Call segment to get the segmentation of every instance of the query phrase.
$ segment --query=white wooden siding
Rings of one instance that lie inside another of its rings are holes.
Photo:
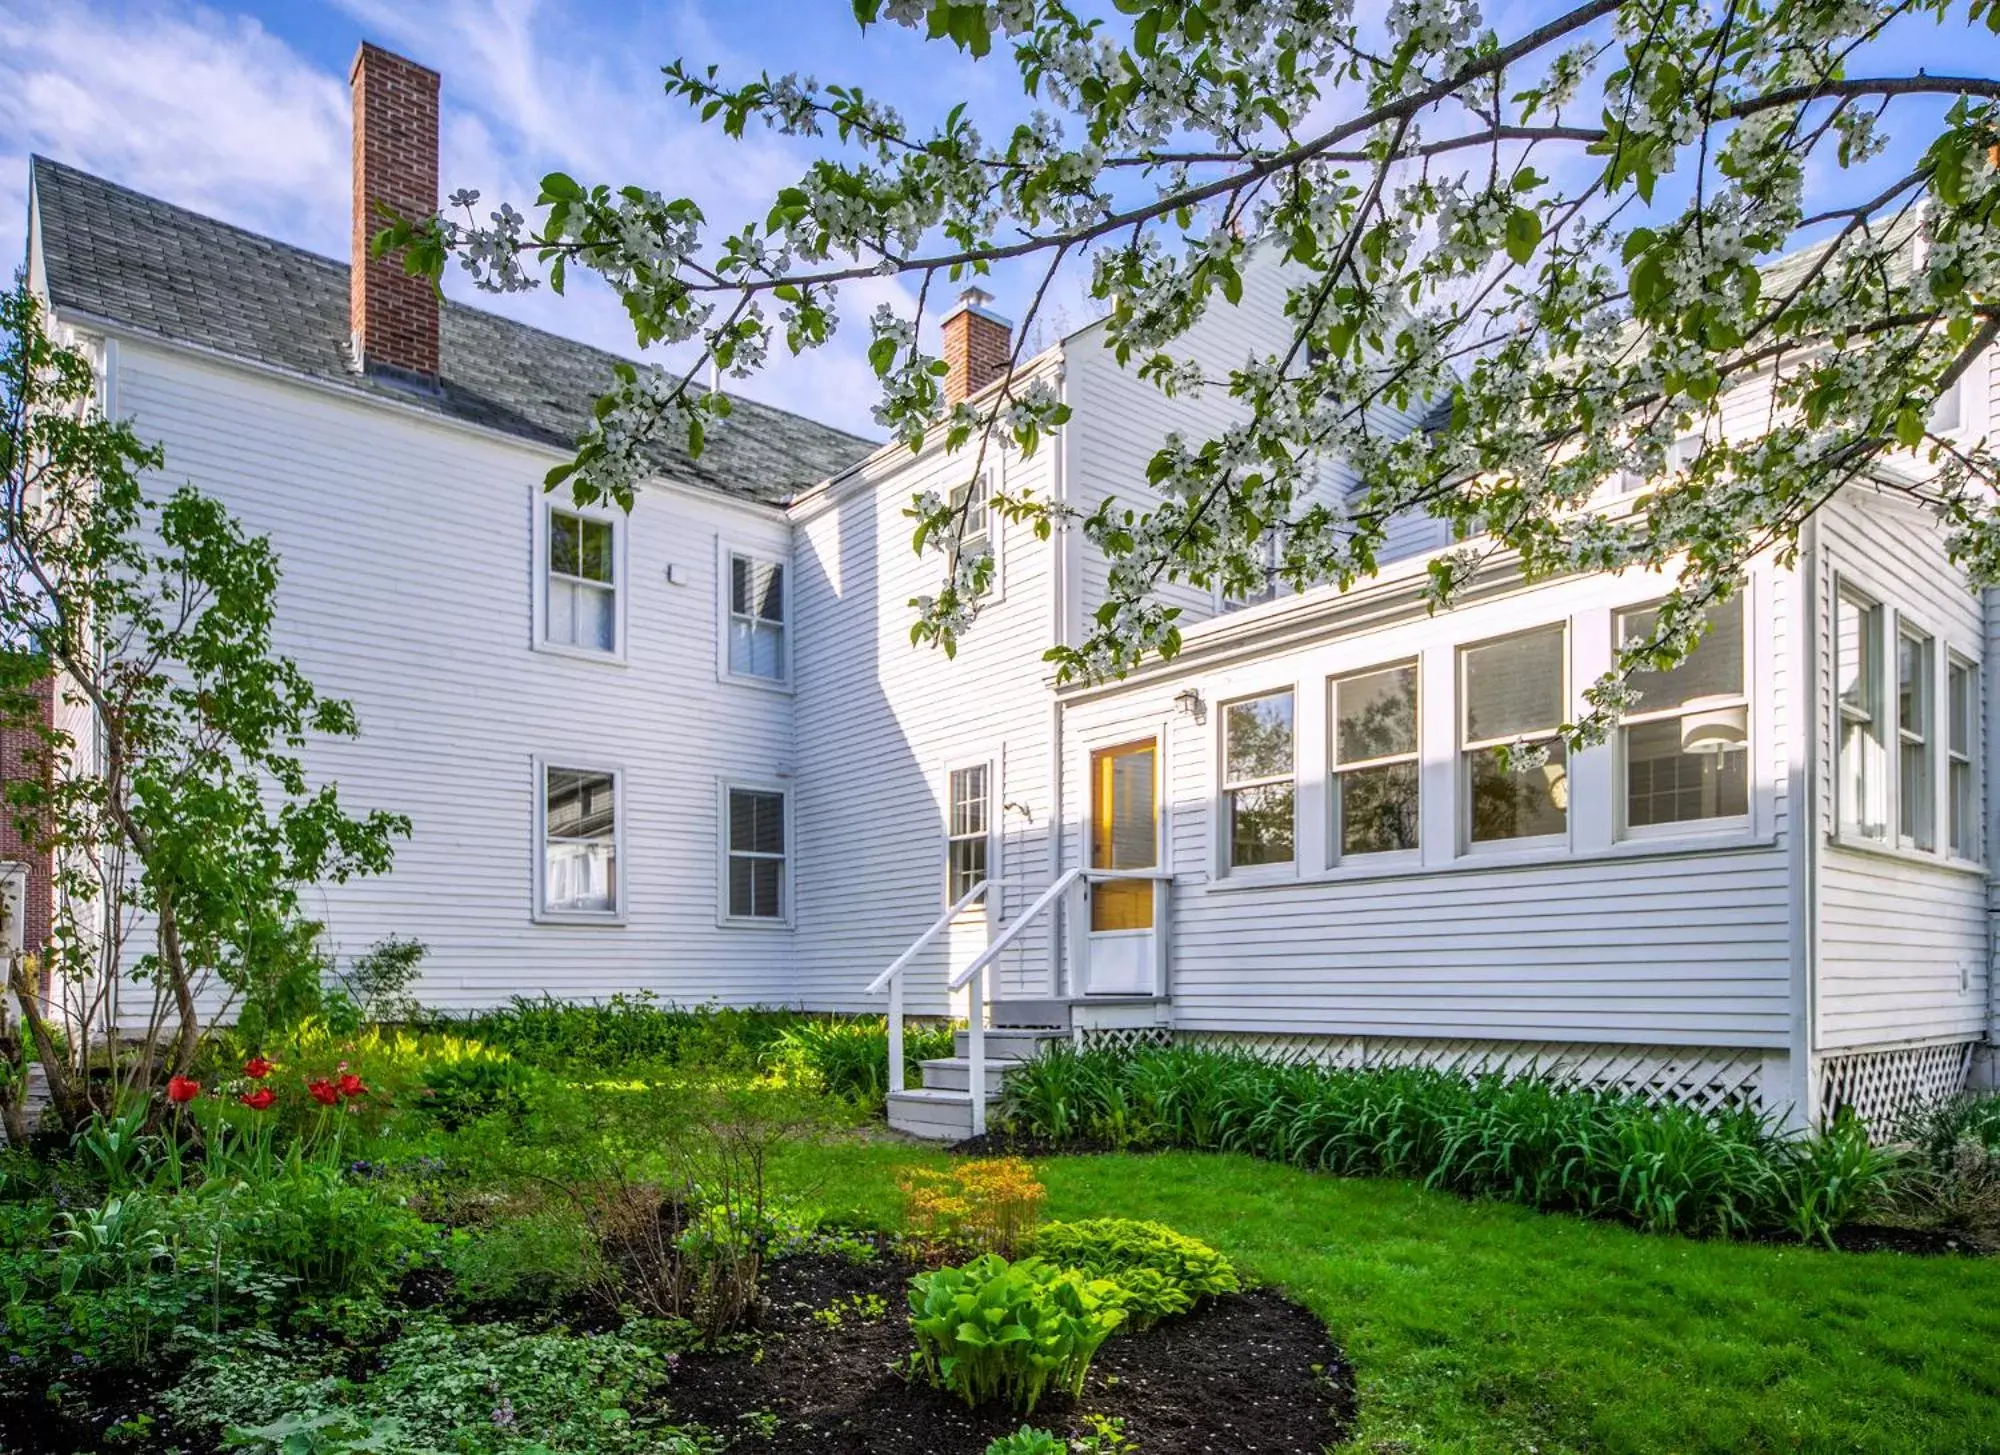
[[[1848,579],[1885,605],[1884,650],[1893,657],[1898,614],[1934,638],[1940,688],[1947,650],[1977,662],[1985,656],[1988,627],[1981,603],[1946,557],[1941,534],[1933,520],[1899,500],[1858,487],[1845,492],[1818,515],[1819,572],[1819,829],[1825,840],[1820,859],[1816,1047],[1825,1050],[1980,1036],[1987,1026],[1989,972],[1987,886],[1983,874],[1945,865],[1934,855],[1865,852],[1842,844],[1836,832],[1834,794],[1837,755],[1833,732],[1832,601],[1839,581]],[[1932,743],[1934,769],[1942,767],[1942,741]],[[1893,716],[1884,731],[1893,745]],[[1884,712],[1894,714],[1893,692]],[[1939,733],[1945,718],[1933,712]]]
[[[1088,747],[1140,734],[1168,721],[1168,834],[1173,873],[1173,1022],[1178,1029],[1784,1048],[1790,1023],[1792,906],[1787,852],[1789,749],[1781,704],[1792,577],[1762,565],[1752,584],[1753,810],[1749,827],[1690,834],[1671,843],[1615,841],[1613,748],[1593,748],[1573,761],[1569,842],[1525,859],[1463,855],[1451,831],[1457,779],[1455,706],[1449,688],[1456,645],[1529,625],[1569,621],[1573,692],[1589,679],[1588,664],[1609,659],[1611,610],[1656,596],[1660,585],[1635,577],[1556,583],[1428,619],[1417,606],[1413,579],[1407,622],[1344,635],[1331,623],[1323,640],[1211,662],[1209,638],[1253,631],[1256,618],[1309,611],[1312,600],[1256,609],[1194,630],[1184,660],[1130,685],[1072,699],[1064,722],[1072,781],[1083,784]],[[1328,869],[1324,795],[1326,678],[1415,655],[1423,661],[1423,866],[1376,874],[1364,862]],[[1219,878],[1215,838],[1218,705],[1233,696],[1287,684],[1298,694],[1299,871]],[[1174,694],[1192,685],[1208,705],[1205,723],[1174,711]],[[1323,596],[1330,623],[1339,599]],[[1086,812],[1080,789],[1069,811]]]
[[[1003,593],[985,607],[951,660],[938,648],[911,643],[912,598],[936,591],[944,558],[912,551],[911,496],[927,488],[945,494],[971,470],[971,452],[948,455],[935,445],[918,458],[898,445],[795,507],[800,866],[797,949],[800,993],[813,1006],[880,1010],[883,1001],[864,997],[865,987],[935,921],[944,908],[945,775],[951,766],[991,761],[990,807],[999,841],[992,874],[1042,884],[1050,877],[1047,836],[1052,800],[1047,748],[1052,708],[1043,653],[1054,638],[1052,570],[1059,545],[995,520]],[[909,1010],[940,1012],[947,967],[960,968],[986,943],[986,919],[971,912],[909,970]],[[1003,957],[998,994],[1046,994],[1048,944],[1038,927]],[[1007,450],[997,462],[1005,491],[1049,497],[1056,445],[1046,443],[1031,459]],[[1011,919],[1034,889],[996,891],[998,916]]]
[[[305,756],[313,781],[336,780],[349,809],[396,809],[414,820],[391,875],[311,892],[306,909],[327,922],[329,947],[346,957],[393,932],[429,946],[420,996],[446,1008],[489,1003],[517,994],[588,998],[644,990],[679,1001],[786,1002],[796,998],[789,931],[717,926],[717,780],[726,775],[786,779],[794,772],[790,698],[716,682],[716,536],[782,555],[790,549],[790,528],[779,511],[663,489],[646,489],[625,528],[627,649],[622,665],[532,651],[532,521],[551,454],[128,340],[119,350],[118,400],[143,436],[165,446],[163,490],[186,480],[221,499],[249,530],[269,534],[282,563],[276,640],[323,693],[353,701],[363,730],[356,741],[314,741]],[[622,925],[532,924],[535,756],[565,765],[623,770],[626,919]],[[668,584],[669,563],[688,584]]]

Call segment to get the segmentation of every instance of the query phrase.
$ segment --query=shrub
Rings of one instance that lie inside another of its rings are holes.
[[[1058,1142],[1088,1137],[1118,1145],[1231,1150],[1337,1174],[1409,1177],[1462,1195],[1499,1197],[1540,1208],[1623,1219],[1649,1231],[1728,1236],[1782,1228],[1812,1240],[1876,1205],[1894,1175],[1893,1161],[1873,1152],[1859,1124],[1832,1127],[1814,1138],[1788,1141],[1754,1113],[1654,1104],[1624,1093],[1566,1085],[1540,1074],[1468,1075],[1459,1068],[1401,1067],[1334,1069],[1185,1047],[1116,1051],[1057,1046],[1011,1075],[1003,1113],[1016,1129]]]
[[[531,1064],[552,1069],[613,1066],[646,1063],[673,1065],[689,1069],[746,1070],[757,1067],[784,1029],[806,1018],[798,1012],[716,1007],[688,1008],[660,1004],[649,991],[587,1003],[517,997],[508,1006],[438,1023]]]
[[[559,1304],[605,1282],[607,1276],[600,1248],[591,1228],[571,1210],[544,1209],[455,1232],[445,1260],[461,1298],[472,1303],[497,1303],[539,1308]]]
[[[986,1448],[984,1455],[1068,1455],[1068,1446],[1049,1431],[1025,1425],[1012,1433],[995,1438]]]
[[[773,1066],[839,1097],[863,1105],[880,1105],[888,1093],[888,1028],[886,1019],[869,1017],[815,1019],[791,1026],[782,1031],[768,1058]],[[919,1076],[921,1060],[951,1055],[954,1035],[949,1027],[911,1023],[905,1025],[904,1052],[906,1084],[914,1084]]]
[[[536,1082],[534,1073],[510,1060],[490,1057],[466,1057],[437,1062],[426,1068],[417,1106],[449,1132],[488,1116],[501,1115],[518,1118],[527,1112]]]
[[[426,1251],[434,1235],[427,1224],[376,1186],[348,1179],[341,1167],[294,1156],[270,1180],[258,1184],[206,1184],[193,1201],[207,1205],[220,1246],[295,1281],[295,1293],[305,1298],[377,1293],[391,1287]]]
[[[1017,1158],[962,1160],[943,1170],[909,1167],[898,1175],[905,1202],[905,1228],[913,1238],[931,1245],[963,1244],[1011,1257],[1033,1234],[1046,1193],[1029,1163]]]
[[[1209,1246],[1157,1222],[1109,1218],[1043,1225],[1030,1244],[1036,1257],[1116,1283],[1124,1292],[1130,1331],[1140,1331],[1163,1318],[1191,1311],[1201,1298],[1238,1291],[1239,1281],[1227,1258]]]
[[[961,1268],[943,1268],[911,1279],[910,1301],[918,1364],[934,1386],[956,1393],[971,1407],[998,1398],[1028,1413],[1050,1387],[1073,1396],[1079,1394],[1097,1348],[1125,1319],[1121,1293],[1115,1284],[1031,1258],[1012,1263],[996,1254],[986,1254]]]

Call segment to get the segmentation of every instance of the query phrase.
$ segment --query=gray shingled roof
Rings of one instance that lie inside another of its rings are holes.
[[[372,382],[347,365],[349,269],[347,265],[197,214],[39,156],[30,162],[50,302],[163,338],[248,359],[564,449],[574,444],[595,397],[611,383],[615,355],[449,300],[441,307],[441,388],[433,395]],[[740,397],[728,422],[712,431],[698,460],[675,448],[661,448],[657,464],[663,476],[738,497],[777,502],[865,458],[874,442]]]

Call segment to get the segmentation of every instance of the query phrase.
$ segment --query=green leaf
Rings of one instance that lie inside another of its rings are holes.
[[[1516,207],[1510,211],[1505,228],[1506,251],[1515,263],[1524,265],[1530,261],[1542,236],[1542,225],[1538,212],[1528,208]]]

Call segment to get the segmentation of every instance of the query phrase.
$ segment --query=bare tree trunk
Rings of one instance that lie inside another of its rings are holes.
[[[22,971],[22,957],[16,957],[9,967],[9,987],[14,995],[48,1081],[52,1103],[62,1124],[72,1129],[80,1125],[88,1112],[87,1099],[58,1047],[42,1012],[39,990]]]
[[[28,1065],[23,1042],[13,1026],[4,998],[0,998],[0,1064],[0,1100],[0,1128],[4,1128],[9,1146],[24,1147],[29,1137],[25,1111]]]

